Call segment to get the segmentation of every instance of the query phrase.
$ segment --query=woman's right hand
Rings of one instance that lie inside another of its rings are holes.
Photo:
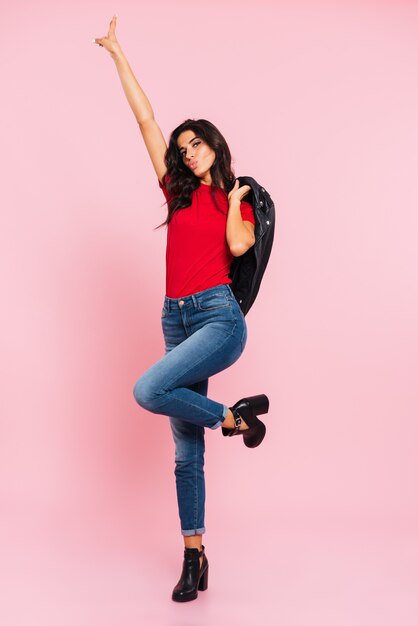
[[[119,44],[116,38],[115,32],[116,24],[116,15],[114,15],[110,23],[109,30],[107,36],[99,38],[95,38],[93,41],[99,45],[106,48],[111,54],[116,53],[120,48]]]

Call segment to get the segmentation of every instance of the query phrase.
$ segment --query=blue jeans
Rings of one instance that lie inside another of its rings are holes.
[[[141,375],[135,384],[133,392],[137,403],[150,412],[169,416],[175,447],[175,472],[181,534],[187,536],[204,533],[205,491],[204,470],[205,428],[218,429],[227,416],[228,406],[207,397],[209,377],[227,368],[235,362],[243,352],[247,338],[247,328],[243,313],[229,285],[221,284],[181,298],[164,297],[161,320],[165,343],[165,355]]]

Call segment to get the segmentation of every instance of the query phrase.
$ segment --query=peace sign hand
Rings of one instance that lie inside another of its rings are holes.
[[[97,38],[93,39],[93,42],[98,44],[98,45],[103,47],[107,50],[113,55],[120,47],[115,35],[116,21],[116,15],[114,15],[110,23],[109,29],[107,37]]]

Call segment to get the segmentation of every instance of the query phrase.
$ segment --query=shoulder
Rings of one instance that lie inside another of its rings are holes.
[[[160,188],[162,188],[167,185],[171,177],[170,176],[167,172],[165,175],[165,186],[162,179],[158,178],[158,180]],[[163,176],[162,178],[164,178]]]

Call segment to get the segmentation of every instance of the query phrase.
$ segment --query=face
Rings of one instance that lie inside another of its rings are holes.
[[[205,178],[210,177],[209,171],[215,160],[216,154],[214,150],[201,138],[192,130],[186,130],[181,133],[177,139],[177,143],[183,163],[192,170],[195,175],[200,178]]]

